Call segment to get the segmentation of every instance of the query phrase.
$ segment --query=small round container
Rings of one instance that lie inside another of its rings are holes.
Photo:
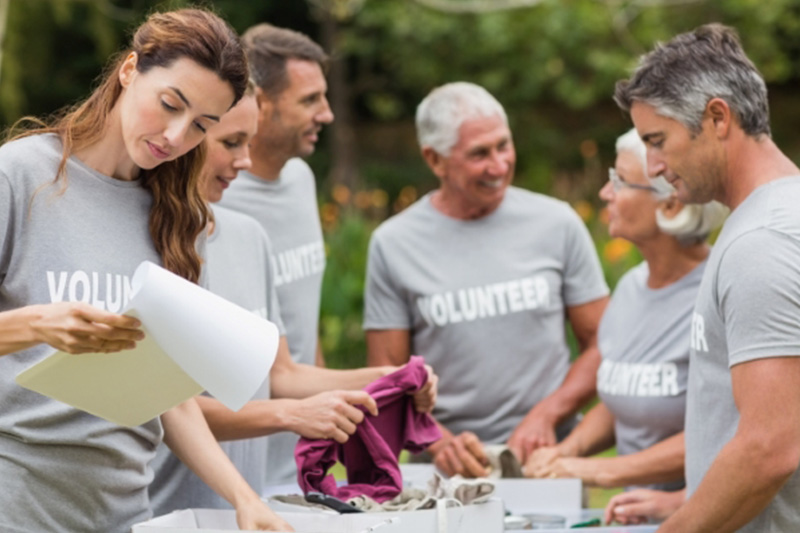
[[[566,528],[566,517],[559,515],[537,514],[527,514],[523,516],[531,521],[531,529],[536,530],[561,529]]]
[[[507,515],[504,519],[504,528],[506,531],[513,530],[528,530],[532,529],[531,523],[530,519],[524,516],[518,515]]]

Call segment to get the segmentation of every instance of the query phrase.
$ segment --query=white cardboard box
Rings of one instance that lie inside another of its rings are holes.
[[[582,482],[578,479],[491,479],[496,488],[495,496],[504,501],[507,510],[516,513],[553,513],[558,514],[579,512],[582,507]],[[435,467],[431,464],[402,464],[400,467],[405,485],[421,488],[425,488],[436,471]]]
[[[374,530],[378,533],[440,533],[440,520],[436,509],[419,511],[390,513],[367,513],[339,514],[334,512],[304,513],[279,512],[280,516],[292,525],[298,533],[370,533]],[[171,533],[220,533],[237,530],[234,510],[189,509],[174,512],[133,526],[132,533],[152,533],[156,532]],[[503,523],[504,511],[502,502],[495,498],[486,503],[446,509],[446,533],[503,533]]]

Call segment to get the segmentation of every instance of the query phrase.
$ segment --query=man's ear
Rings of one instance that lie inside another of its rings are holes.
[[[128,87],[133,80],[137,72],[136,68],[138,61],[138,56],[136,52],[130,52],[123,62],[118,73],[119,80],[123,88]]]
[[[424,160],[435,175],[441,180],[446,175],[446,164],[447,158],[443,156],[430,146],[424,146],[421,151]]]
[[[705,116],[711,120],[714,131],[718,138],[723,139],[729,135],[733,119],[733,115],[727,102],[721,98],[712,98],[706,106]]]
[[[259,122],[261,122],[264,118],[269,117],[273,114],[275,103],[273,99],[260,87],[255,87],[255,94],[257,105],[259,112]]]

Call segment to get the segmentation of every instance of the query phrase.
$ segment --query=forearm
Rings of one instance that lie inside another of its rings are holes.
[[[315,365],[322,368],[326,367],[324,356],[322,352],[321,345],[319,338],[318,337],[315,353]]]
[[[37,336],[35,330],[31,326],[31,322],[36,319],[39,315],[37,311],[38,306],[27,306],[24,307],[0,313],[0,356],[6,355],[26,349],[41,343],[42,342]]]
[[[586,414],[580,424],[557,446],[561,456],[580,457],[587,457],[603,451],[613,446],[615,441],[614,428],[614,417],[603,403],[599,403]]]
[[[434,420],[436,424],[440,430],[442,437],[427,448],[427,450],[430,454],[434,455],[444,447],[448,444],[451,439],[454,438],[454,434],[450,431],[443,425],[437,420]]]
[[[606,488],[668,482],[681,480],[684,476],[684,460],[685,454],[683,433],[680,433],[639,452],[622,456],[606,458],[594,458],[588,460],[597,462],[597,468],[596,485]]]
[[[596,375],[600,360],[600,355],[593,343],[583,351],[579,358],[573,362],[561,386],[555,391],[536,405],[530,412],[536,416],[541,416],[551,421],[554,427],[575,413],[596,395]]]
[[[219,495],[235,507],[259,500],[258,496],[241,476],[214,438],[195,399],[190,399],[163,414],[161,418],[165,431],[164,442],[180,460],[186,464],[194,473]]]
[[[674,532],[686,533],[712,531],[720,533],[737,530],[757,516],[770,502],[797,467],[794,457],[787,457],[777,449],[773,449],[757,436],[751,438],[737,434],[721,451],[693,495],[658,531],[665,533]]]
[[[270,373],[270,383],[272,395],[277,398],[292,398],[301,399],[323,392],[333,390],[360,390],[373,381],[390,373],[397,368],[384,366],[347,370],[337,370],[293,363],[273,367]]]
[[[285,399],[254,400],[249,402],[239,411],[233,411],[229,409],[216,399],[206,396],[198,396],[196,400],[201,409],[211,431],[218,441],[234,440],[260,437],[283,431],[291,431],[292,409],[297,400]]]
[[[400,366],[409,362],[411,353],[410,348],[410,332],[407,330],[369,330],[365,334],[367,349],[367,365],[371,367],[376,366]]]

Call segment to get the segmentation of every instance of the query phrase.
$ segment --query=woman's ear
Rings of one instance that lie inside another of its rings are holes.
[[[678,200],[676,195],[677,194],[673,193],[665,200],[661,202],[658,208],[664,216],[668,219],[674,218],[677,214],[683,210],[685,204]]]
[[[138,56],[136,52],[130,52],[123,62],[119,70],[119,80],[123,88],[124,87],[128,87],[133,80],[137,71],[136,68],[138,60]]]

